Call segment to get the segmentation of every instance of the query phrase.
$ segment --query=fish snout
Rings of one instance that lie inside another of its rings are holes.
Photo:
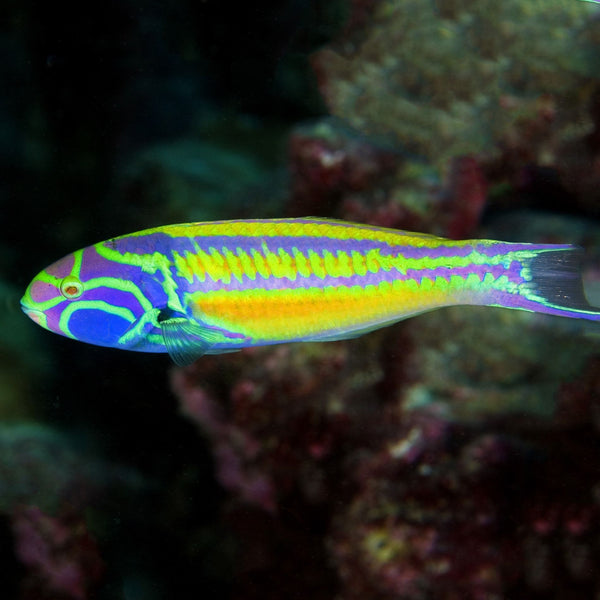
[[[20,302],[21,308],[24,313],[34,322],[40,326],[45,327],[45,316],[43,312],[37,309],[28,306],[26,299],[22,298]]]

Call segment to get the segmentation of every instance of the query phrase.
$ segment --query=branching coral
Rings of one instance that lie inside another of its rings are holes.
[[[446,181],[443,188],[431,168],[419,163],[408,161],[402,154],[388,145],[361,135],[341,125],[338,121],[331,120],[296,128],[290,138],[289,149],[292,180],[292,197],[288,212],[295,216],[315,214],[333,216],[353,221],[416,231],[427,231],[455,238],[467,237],[472,234],[478,224],[486,200],[487,182],[479,162],[472,156],[457,157],[448,165]]]
[[[544,111],[553,123],[552,130],[530,132],[540,155],[550,136],[578,137],[589,122],[586,113],[592,82],[596,76],[598,23],[590,18],[595,8],[587,3],[564,0],[449,1],[431,0],[382,0],[376,4],[373,16],[344,33],[337,44],[316,53],[313,62],[319,78],[321,90],[332,113],[343,118],[362,131],[394,135],[405,147],[440,165],[456,155],[492,153],[502,146],[517,143],[523,134],[523,122],[536,121]]]

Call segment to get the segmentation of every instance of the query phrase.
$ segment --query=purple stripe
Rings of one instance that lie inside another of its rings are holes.
[[[126,280],[136,281],[139,279],[140,267],[114,261],[107,259],[98,253],[94,245],[84,249],[80,274],[81,279],[83,282],[99,277],[114,277]]]
[[[380,251],[381,256],[400,256],[410,259],[434,258],[445,257],[451,258],[468,256],[475,248],[471,245],[455,245],[450,241],[445,245],[434,247],[406,245],[394,245],[378,240],[344,239],[322,236],[298,236],[218,236],[172,237],[164,233],[157,232],[142,236],[124,237],[116,241],[115,250],[122,254],[131,253],[142,255],[158,252],[172,259],[173,250],[180,254],[196,253],[196,246],[209,253],[212,247],[222,253],[224,248],[236,254],[238,248],[250,255],[253,250],[263,253],[264,245],[271,252],[276,254],[280,249],[293,256],[294,248],[306,256],[310,250],[321,254],[325,251],[335,254],[339,252],[351,253],[358,252],[364,255],[375,249]],[[490,252],[488,249],[487,255],[497,255],[498,251]]]
[[[382,249],[387,250],[387,254],[391,254],[390,248],[387,244],[376,241],[370,241],[342,240],[334,238],[318,237],[298,237],[278,236],[272,237],[246,236],[220,236],[172,237],[162,233],[153,233],[146,236],[125,238],[118,240],[116,250],[120,253],[150,254],[157,252],[171,258],[173,251],[183,254],[187,252],[196,254],[196,246],[206,252],[213,248],[221,252],[225,249],[235,253],[238,247],[249,254],[253,249],[262,253],[264,244],[272,252],[276,253],[280,248],[291,254],[294,248],[306,255],[309,250],[319,252],[326,250],[333,252],[340,251],[350,252],[357,251],[365,253],[373,249]]]
[[[379,249],[383,257],[400,254],[411,259],[449,257],[465,257],[474,251],[488,257],[502,255],[512,251],[558,250],[572,247],[568,245],[532,244],[497,242],[483,243],[479,241],[463,242],[444,241],[441,245],[433,245],[437,240],[423,237],[423,246],[402,243],[402,237],[412,237],[420,239],[420,234],[413,234],[409,232],[397,231],[398,243],[394,244],[387,241],[360,239],[360,232],[366,230],[389,235],[395,231],[355,224],[332,223],[315,220],[294,220],[284,221],[252,220],[247,222],[262,224],[324,224],[333,228],[356,230],[357,239],[340,239],[334,235],[310,236],[257,235],[253,236],[218,236],[195,235],[174,237],[164,232],[155,232],[140,236],[127,236],[103,243],[121,253],[150,254],[158,251],[171,259],[174,250],[181,254],[187,252],[196,253],[196,246],[207,252],[213,247],[221,253],[225,247],[234,253],[238,247],[247,252],[253,249],[261,251],[264,243],[272,253],[282,249],[291,254],[294,248],[305,254],[310,250],[320,253],[326,250],[331,252],[342,251],[349,253],[355,251],[365,254],[372,249]]]
[[[70,254],[57,261],[45,269],[47,273],[61,279],[68,276],[71,272],[74,264],[74,255]]]

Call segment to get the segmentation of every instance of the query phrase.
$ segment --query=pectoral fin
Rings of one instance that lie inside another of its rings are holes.
[[[216,343],[223,338],[222,334],[192,321],[186,318],[171,318],[159,322],[165,346],[172,360],[179,366],[185,366],[192,363],[206,353],[210,353]]]

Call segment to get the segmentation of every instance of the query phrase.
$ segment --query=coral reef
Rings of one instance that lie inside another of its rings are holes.
[[[322,93],[332,114],[360,132],[363,147],[382,145],[405,151],[396,167],[361,191],[346,189],[333,214],[454,237],[472,236],[484,209],[533,205],[570,212],[576,209],[598,216],[598,139],[599,99],[597,69],[600,28],[596,7],[589,3],[558,0],[551,2],[435,2],[381,0],[373,2],[352,2],[347,23],[335,42],[314,53],[312,61]],[[315,133],[315,143],[302,142],[313,154],[309,164],[328,164],[320,133]],[[332,197],[331,190],[320,190],[316,197]],[[296,194],[307,186],[296,182],[294,188]],[[292,173],[303,175],[303,170],[292,167]],[[332,184],[321,176],[321,184],[326,187]]]
[[[405,408],[413,408],[434,405],[447,419],[470,420],[491,419],[494,415],[529,414],[549,417],[555,412],[560,384],[577,376],[597,349],[596,341],[581,334],[588,328],[579,324],[555,323],[550,319],[540,318],[524,313],[508,313],[499,309],[453,307],[423,315],[420,319],[407,322],[402,328],[412,348],[406,369],[411,375],[400,392]]]
[[[381,416],[373,385],[381,378],[376,349],[377,335],[359,341],[360,351],[346,344],[285,345],[275,348],[257,348],[226,356],[209,357],[186,369],[172,371],[172,386],[181,402],[181,410],[210,440],[215,459],[217,480],[231,493],[223,516],[239,542],[232,598],[281,598],[293,588],[299,596],[324,599],[333,597],[335,574],[326,566],[328,561],[323,542],[332,509],[348,481],[342,463],[376,440]],[[372,402],[359,402],[361,395],[369,395]],[[301,572],[296,568],[300,561],[303,565]]]
[[[556,165],[556,169],[561,184],[569,194],[574,206],[596,218],[600,215],[600,162],[600,94],[597,90],[590,103],[590,114],[593,125],[592,131],[584,137],[569,140],[560,146]]]
[[[9,522],[15,556],[23,570],[19,583],[20,596],[24,600],[86,600],[103,574],[103,564],[94,537],[89,531],[84,513],[93,505],[99,510],[102,501],[109,497],[116,499],[119,495],[136,494],[147,486],[137,472],[104,463],[76,451],[64,436],[49,428],[40,425],[4,424],[0,426],[0,516]],[[2,534],[0,544],[9,544]]]
[[[379,140],[362,135],[334,120],[323,120],[298,127],[291,134],[289,144],[290,170],[292,180],[291,197],[286,211],[293,216],[320,215],[333,216],[347,220],[415,231],[426,231],[454,238],[463,238],[473,234],[478,225],[486,202],[488,182],[478,161],[473,156],[461,156],[450,162],[447,173],[443,181],[426,165],[409,159],[391,146]]]
[[[358,134],[338,121],[322,120],[313,124],[304,124],[294,129],[289,140],[289,151],[292,199],[287,211],[293,216],[303,216],[313,214],[335,214],[339,204],[348,201],[353,195],[368,196],[365,200],[369,205],[374,205],[378,194],[381,195],[386,179],[390,179],[401,166],[399,152]],[[389,224],[382,221],[381,225]]]
[[[182,403],[182,409],[212,441],[219,480],[232,494],[225,516],[241,543],[233,597],[258,598],[266,589],[256,581],[269,580],[270,598],[292,586],[304,594],[336,589],[338,598],[524,598],[533,593],[549,593],[553,586],[563,589],[578,587],[582,599],[599,584],[589,566],[597,559],[594,541],[598,528],[596,494],[598,482],[591,465],[596,462],[595,436],[584,416],[594,409],[588,394],[598,383],[593,361],[570,384],[555,391],[561,408],[555,420],[539,411],[526,421],[495,410],[502,426],[493,429],[482,414],[479,425],[451,423],[436,404],[407,411],[397,392],[403,387],[398,372],[410,370],[400,363],[386,373],[370,359],[381,340],[381,333],[354,342],[307,347],[301,345],[241,352],[237,357],[210,359],[173,373],[173,386]],[[406,354],[411,347],[399,331],[384,342],[388,352],[400,346]],[[303,561],[302,574],[292,571],[298,555],[323,557],[318,561]],[[479,400],[484,405],[490,398],[481,393]],[[494,393],[503,394],[501,382]],[[553,400],[549,389],[545,401]]]
[[[341,451],[341,441],[353,435],[369,436],[366,410],[376,422],[378,418],[375,396],[371,406],[352,403],[352,398],[366,390],[373,394],[373,386],[382,376],[374,344],[378,338],[373,337],[365,341],[370,346],[355,354],[345,344],[295,346],[286,345],[275,348],[248,349],[223,361],[221,357],[200,361],[188,369],[173,371],[172,387],[181,400],[183,413],[194,421],[211,440],[217,465],[217,477],[221,484],[244,502],[257,506],[270,513],[277,511],[281,495],[291,495],[298,486],[303,496],[315,503],[323,502],[331,493],[328,486],[334,481],[327,471],[330,455]],[[362,422],[363,431],[348,432],[348,428],[357,426],[350,416],[355,411],[364,411],[355,420]]]
[[[361,464],[357,473],[358,491],[348,506],[336,515],[328,542],[342,582],[341,599],[499,598],[562,597],[568,590],[571,598],[590,598],[597,592],[599,584],[593,565],[598,558],[594,540],[598,532],[597,478],[580,458],[591,451],[588,429],[546,433],[542,441],[523,428],[518,439],[502,434],[480,433],[451,426],[428,415],[419,421],[405,423],[396,442]]]
[[[89,589],[98,582],[103,571],[103,564],[99,556],[96,544],[88,532],[84,521],[80,517],[64,515],[60,518],[48,516],[36,507],[19,507],[12,516],[12,527],[16,542],[16,553],[21,563],[27,567],[27,573],[21,584],[23,599],[40,600],[47,599],[84,600],[89,597]]]
[[[504,145],[520,145],[541,158],[550,137],[581,137],[581,123],[588,123],[585,100],[580,96],[596,75],[598,23],[591,19],[595,8],[584,2],[547,1],[527,2],[512,0],[503,2],[463,0],[458,2],[381,0],[375,3],[369,18],[352,17],[338,42],[316,53],[313,59],[321,90],[332,114],[343,118],[361,131],[393,135],[407,148],[440,165],[459,155],[495,153]],[[559,110],[551,128],[530,127],[543,112],[550,117],[559,105]],[[354,2],[354,11],[363,11],[362,3]]]

